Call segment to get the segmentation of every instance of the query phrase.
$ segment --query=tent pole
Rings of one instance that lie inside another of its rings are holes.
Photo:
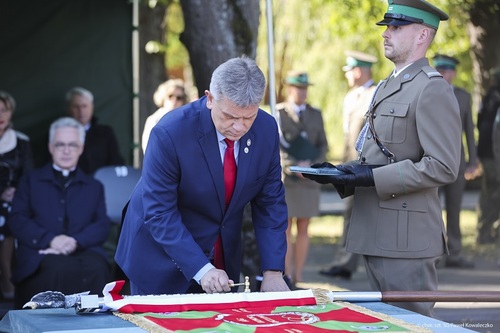
[[[140,139],[139,116],[140,112],[139,103],[139,88],[140,90],[139,81],[139,29],[139,0],[132,0],[133,11],[132,16],[132,70],[133,92],[133,112],[132,116],[133,138],[133,165],[136,169],[140,167]]]

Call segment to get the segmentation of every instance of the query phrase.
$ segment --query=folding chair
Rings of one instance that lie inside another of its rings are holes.
[[[112,224],[109,236],[104,246],[108,254],[108,259],[112,268],[112,274],[116,276],[117,268],[114,258],[121,227],[122,210],[129,199],[133,190],[141,176],[141,170],[130,166],[122,165],[120,166],[108,166],[100,168],[95,172],[94,177],[102,183],[104,187],[107,215],[111,220]]]

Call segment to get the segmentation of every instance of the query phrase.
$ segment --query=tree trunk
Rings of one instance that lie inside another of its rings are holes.
[[[185,29],[180,37],[181,41],[186,47],[190,56],[190,62],[193,70],[194,82],[198,89],[198,96],[203,96],[204,90],[208,89],[212,72],[218,65],[231,58],[246,55],[255,60],[258,27],[259,23],[259,1],[253,0],[181,0],[185,25]]]
[[[500,20],[497,19],[500,15],[500,9],[497,0],[476,0],[470,10],[470,21],[468,25],[468,30],[470,38],[473,64],[473,72],[475,85],[474,100],[479,102],[489,86],[491,70],[496,67],[500,66],[500,44],[498,41],[498,33],[500,30]]]
[[[158,4],[153,8],[149,8],[142,0],[139,6],[139,73],[139,122],[140,136],[142,136],[142,132],[146,118],[158,109],[154,103],[153,95],[159,84],[165,81],[167,77],[165,66],[165,52],[150,53],[146,52],[146,44],[151,41],[156,41],[165,45],[164,39],[165,33],[164,20],[166,13],[166,6]],[[141,163],[142,165],[142,149],[140,149]],[[138,142],[138,146],[140,147],[142,143]]]

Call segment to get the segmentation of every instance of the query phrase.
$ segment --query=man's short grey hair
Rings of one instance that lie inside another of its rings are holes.
[[[7,108],[14,112],[14,111],[16,107],[16,102],[12,95],[5,91],[1,91],[0,89],[0,100],[4,102],[5,103]]]
[[[80,87],[75,87],[71,89],[66,93],[66,101],[69,102],[71,101],[74,96],[81,96],[86,97],[92,104],[94,100],[94,97],[92,93],[88,90],[84,88]]]
[[[260,104],[264,96],[266,85],[264,74],[253,60],[245,56],[231,59],[218,66],[212,74],[210,86],[210,92],[216,101],[226,98],[232,102],[237,106],[243,108]]]
[[[80,141],[80,143],[84,144],[85,140],[85,136],[86,134],[84,126],[79,122],[73,118],[71,117],[63,117],[56,120],[51,124],[49,132],[49,143],[53,143],[56,129],[71,127],[69,128],[75,128],[78,130]]]

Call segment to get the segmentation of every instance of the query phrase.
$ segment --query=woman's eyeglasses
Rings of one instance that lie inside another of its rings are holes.
[[[185,99],[185,96],[177,95],[173,94],[168,96],[170,100],[171,99],[174,98],[178,101],[181,101]]]

